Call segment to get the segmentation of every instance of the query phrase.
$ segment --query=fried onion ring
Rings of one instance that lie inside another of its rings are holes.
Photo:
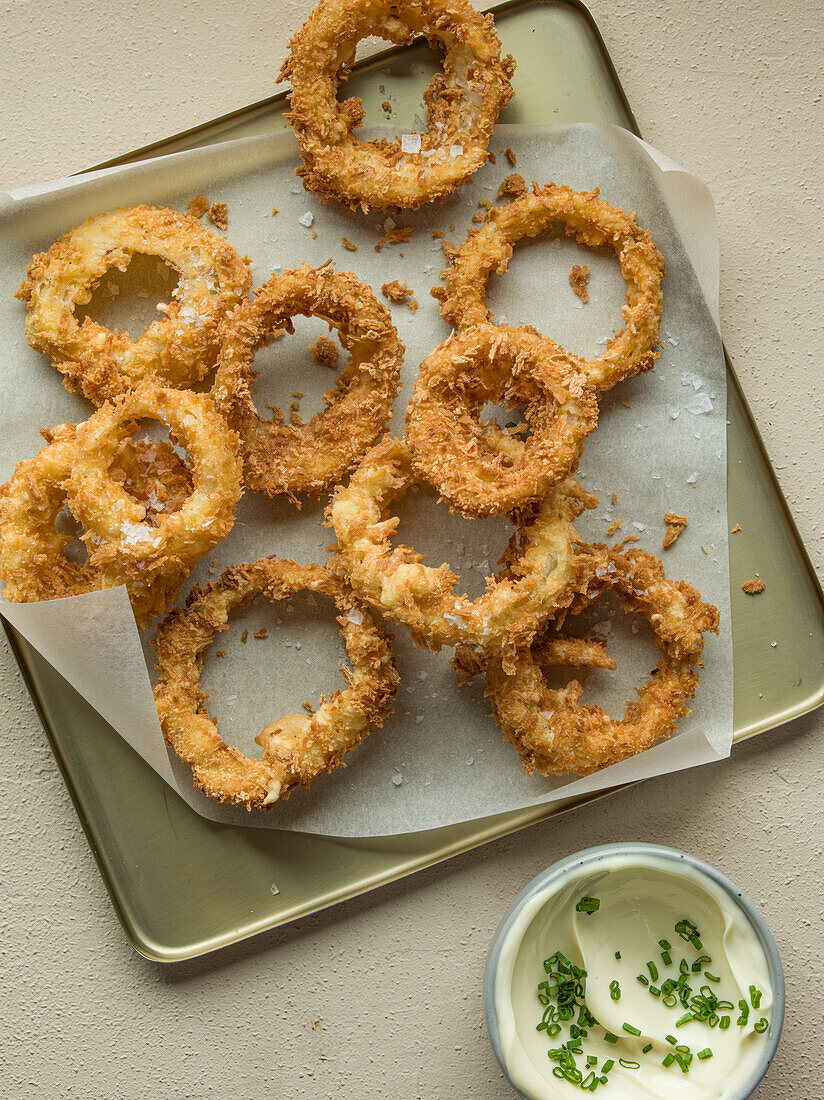
[[[456,333],[423,361],[407,411],[405,439],[419,475],[434,485],[451,507],[469,517],[507,514],[542,497],[575,469],[584,438],[597,424],[597,399],[580,370],[580,364],[550,340],[528,329],[483,324]],[[532,433],[514,462],[510,452],[491,446],[478,417],[488,402],[521,408]]]
[[[246,487],[273,496],[283,493],[293,499],[298,494],[321,496],[354,467],[385,428],[398,387],[404,350],[388,310],[378,301],[371,289],[350,273],[333,271],[328,265],[315,269],[307,265],[273,276],[255,292],[254,300],[245,302],[230,316],[224,329],[223,347],[212,393],[217,407],[240,437]],[[324,398],[326,408],[304,425],[285,424],[278,411],[271,420],[262,420],[255,407],[251,389],[257,375],[253,368],[254,355],[281,326],[292,331],[291,318],[298,314],[322,318],[333,328],[350,356],[334,388]]]
[[[390,540],[398,527],[398,518],[389,516],[390,505],[416,481],[409,452],[404,443],[388,435],[363,461],[346,486],[338,487],[328,508],[327,520],[338,538],[336,566],[344,572],[357,594],[392,620],[404,624],[417,644],[438,651],[441,647],[458,645],[520,647],[529,644],[548,617],[571,600],[585,565],[573,520],[587,507],[594,507],[598,500],[570,478],[560,483],[539,503],[518,517],[519,525],[507,551],[505,572],[489,580],[486,592],[474,601],[452,591],[459,579],[446,563],[434,569],[423,564],[423,556],[408,546],[391,547]]]
[[[317,193],[323,201],[334,198],[351,209],[414,208],[443,197],[464,183],[486,162],[494,123],[513,93],[510,81],[516,64],[510,55],[502,59],[492,15],[482,16],[465,0],[322,0],[293,38],[278,80],[291,80],[291,110],[288,117],[297,134],[304,166],[297,170],[307,190]],[[428,131],[403,140],[358,141],[352,133],[366,115],[360,97],[337,102],[337,86],[348,74],[359,40],[373,35],[397,45],[408,45],[419,35],[424,35],[431,46],[445,49],[443,72],[433,79],[425,94]],[[418,151],[404,151],[411,143]]]
[[[300,784],[306,786],[314,777],[343,763],[341,758],[387,717],[399,681],[389,643],[389,635],[369,609],[359,604],[343,581],[320,566],[268,559],[229,568],[216,583],[192,589],[184,609],[175,609],[162,624],[156,641],[159,678],[154,694],[164,736],[179,758],[192,768],[195,786],[214,799],[266,810]],[[259,593],[274,601],[282,601],[305,589],[334,599],[346,651],[352,667],[343,666],[347,689],[331,693],[313,714],[288,715],[266,727],[256,740],[264,749],[263,759],[253,759],[224,743],[206,709],[207,692],[200,685],[200,674],[205,654],[217,631],[225,630],[230,612],[249,603]]]
[[[685,702],[694,695],[698,685],[696,666],[703,649],[703,633],[718,631],[719,613],[714,606],[703,603],[698,592],[686,583],[666,580],[661,563],[646,551],[593,548],[602,552],[602,563],[593,570],[590,584],[574,600],[568,612],[576,615],[606,591],[614,591],[627,611],[638,613],[650,623],[663,655],[649,681],[638,691],[638,699],[628,704],[623,720],[615,721],[598,706],[581,705],[582,686],[575,679],[559,690],[549,689],[539,666],[564,654],[554,649],[551,632],[515,655],[514,667],[507,672],[500,657],[493,654],[488,660],[486,694],[491,697],[495,716],[508,740],[514,745],[528,773],[586,775],[645,750],[675,730],[679,719],[689,712]]]
[[[49,445],[32,459],[18,464],[11,480],[0,488],[0,575],[5,583],[4,597],[14,602],[34,602],[65,597],[126,583],[139,625],[149,616],[163,612],[176,594],[180,583],[167,576],[153,591],[144,576],[101,563],[92,551],[85,563],[69,559],[65,552],[73,537],[55,524],[66,503],[67,494],[64,485],[70,475],[75,454],[75,425],[68,424],[41,432]],[[168,443],[125,440],[116,451],[109,472],[144,511],[148,523],[164,512],[177,510],[192,490],[188,469]]]
[[[58,240],[47,252],[35,255],[15,296],[27,302],[26,336],[31,347],[47,355],[64,376],[64,384],[69,391],[82,394],[98,405],[146,379],[181,388],[202,379],[214,367],[217,351],[217,331],[220,320],[244,298],[252,284],[249,263],[227,242],[195,220],[168,209],[140,206],[120,209],[91,218]],[[77,306],[87,304],[98,281],[112,266],[125,271],[135,252],[161,257],[179,272],[180,280],[163,318],[152,323],[138,339],[108,329],[86,317],[81,326],[74,314]]]
[[[626,303],[622,310],[625,328],[609,342],[604,353],[592,361],[582,361],[581,367],[593,387],[605,389],[628,377],[651,369],[659,354],[658,334],[662,307],[661,285],[665,264],[649,234],[638,226],[634,215],[600,200],[598,190],[586,193],[550,183],[515,200],[489,211],[479,229],[472,233],[458,251],[451,256],[448,268],[442,274],[445,286],[433,288],[432,295],[441,302],[441,315],[458,330],[493,319],[485,301],[486,285],[491,272],[504,273],[513,254],[513,246],[525,237],[537,237],[549,231],[557,221],[579,243],[592,247],[608,245],[616,252],[627,288]]]

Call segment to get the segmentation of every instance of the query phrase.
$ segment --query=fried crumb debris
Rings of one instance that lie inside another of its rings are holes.
[[[289,416],[290,424],[297,427],[302,427],[304,422],[300,414],[300,404],[299,400],[295,400],[290,404],[289,411]]]
[[[607,537],[611,537],[613,535],[622,528],[623,522],[622,518],[617,518],[610,523],[607,532]]]
[[[248,640],[248,629],[244,629],[241,635],[241,643],[246,644]]]
[[[273,216],[278,214],[278,208],[273,206],[271,210],[272,217]]]
[[[398,227],[390,229],[379,239],[374,248],[375,252],[380,252],[384,246],[394,244],[406,242],[410,239],[412,231],[412,226]]]
[[[209,199],[205,195],[198,193],[189,200],[187,207],[187,214],[191,217],[199,219],[209,210],[211,204]]]
[[[702,544],[700,548],[705,555],[709,554],[708,553],[708,549]]]
[[[218,202],[214,202],[208,210],[208,216],[210,221],[219,229],[225,231],[228,227],[228,208],[226,203]]]
[[[484,220],[486,216],[486,212],[491,208],[493,204],[490,200],[482,199],[478,202],[479,210],[472,216],[472,221],[477,224],[481,224]]]
[[[313,228],[312,230],[311,228],[311,233],[312,239],[317,239],[318,233],[317,235],[317,231]]]
[[[742,530],[740,524],[736,524],[734,528],[732,529],[731,534],[737,533],[741,531]]]
[[[343,247],[347,250],[352,252],[357,251],[357,245],[353,242],[345,237],[346,236],[341,236],[340,240]]]
[[[505,178],[500,185],[498,193],[499,197],[509,197],[516,198],[526,194],[528,189],[523,176],[517,173],[513,173]]]
[[[749,595],[754,595],[764,591],[765,585],[762,579],[754,578],[743,583],[741,587],[744,592]]]
[[[628,543],[634,541],[640,541],[640,536],[636,535],[627,535],[619,542],[618,546],[621,547],[625,546]]]
[[[590,273],[587,265],[573,265],[569,278],[570,285],[575,293],[583,303],[588,303],[588,294],[587,281]]]
[[[326,336],[320,336],[310,348],[310,354],[313,361],[322,366],[332,369],[337,369],[339,357],[339,349],[337,344],[330,338]]]
[[[687,518],[678,514],[670,513],[664,517],[667,528],[664,536],[663,545],[665,549],[670,547],[679,537],[688,524]]]
[[[390,115],[392,110],[391,102],[384,100],[381,105],[382,110],[388,115]]]
[[[263,640],[268,638],[268,630],[264,627],[257,631],[253,635],[255,639]]]
[[[413,313],[418,309],[419,304],[414,295],[414,291],[406,286],[406,281],[401,282],[397,280],[393,280],[382,285],[381,292],[386,298],[394,303],[407,305]]]
[[[617,504],[617,492],[613,491],[611,495],[611,502],[613,506]]]
[[[488,159],[493,165],[497,164],[497,159],[495,154],[490,150],[488,153]]]
[[[515,154],[511,147],[507,147],[504,151],[504,155],[509,163],[513,167],[517,165],[517,159]]]
[[[226,650],[222,649],[220,649],[216,651],[216,656],[221,658],[226,656]]]
[[[438,240],[442,239],[445,235],[441,230],[435,229],[432,233],[433,239]]]
[[[624,400],[622,400],[621,403],[625,408],[630,409],[632,408],[631,403]]]
[[[309,714],[315,714],[315,709],[312,703],[308,700],[304,700],[301,705]]]

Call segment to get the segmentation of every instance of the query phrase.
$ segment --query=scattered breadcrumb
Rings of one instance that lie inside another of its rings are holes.
[[[245,644],[247,642],[248,638],[248,629],[244,629],[241,635],[241,642]]]
[[[391,114],[392,108],[391,104],[387,101],[383,101],[381,105],[382,109],[387,115]]]
[[[573,265],[569,278],[570,285],[575,293],[581,300],[584,304],[588,302],[588,295],[587,280],[590,272],[587,265]]]
[[[264,627],[258,631],[254,632],[254,638],[262,640],[268,638],[268,630]]]
[[[495,155],[492,151],[488,151],[488,159],[493,165],[497,164],[497,159]]]
[[[278,208],[273,206],[271,209],[271,213],[274,217],[278,212]]]
[[[510,165],[514,167],[517,163],[517,159],[515,154],[511,147],[507,147],[504,151],[505,156]]]
[[[619,542],[618,546],[621,547],[632,541],[640,541],[640,536],[636,535],[627,535]]]
[[[706,547],[702,544],[700,548],[705,555],[708,554],[708,551]]]
[[[315,713],[315,709],[312,703],[308,700],[303,700],[302,706],[308,713],[313,714]]]
[[[199,219],[209,210],[211,204],[209,199],[201,193],[197,193],[194,197],[190,199],[187,208],[187,214],[192,217]]]
[[[740,524],[736,524],[736,526],[732,529],[731,534],[737,533],[741,531],[742,530]]]
[[[627,400],[622,400],[621,403],[625,408],[629,409],[632,407],[630,402],[626,401]]]
[[[513,173],[505,178],[500,185],[498,193],[499,197],[510,197],[517,198],[527,193],[527,187],[523,176],[517,173]]]
[[[289,413],[290,424],[299,427],[303,426],[304,423],[299,411],[299,400],[295,400],[290,404]]]
[[[753,595],[757,594],[763,591],[765,587],[765,584],[762,580],[754,578],[745,582],[741,587],[746,594]]]
[[[611,495],[611,501],[612,505],[616,505],[617,503],[617,494],[614,490]]]
[[[341,236],[341,242],[344,248],[349,251],[353,252],[357,250],[357,245],[343,236]]]
[[[407,287],[405,279],[403,282],[397,280],[393,280],[382,285],[381,290],[383,295],[389,300],[398,304],[406,304],[413,313],[419,308],[419,302],[415,299],[413,290]]]
[[[228,226],[228,208],[226,203],[218,202],[214,202],[208,210],[208,216],[210,221],[219,229],[225,231]]]
[[[378,252],[386,245],[401,243],[409,240],[412,232],[412,227],[409,226],[405,227],[399,227],[388,230],[378,241],[373,248]]]
[[[219,657],[225,657],[226,655],[226,650],[222,649],[220,649],[216,651],[216,656]]]
[[[623,521],[621,517],[612,521],[609,525],[607,532],[607,537],[611,537],[615,532],[622,528]]]
[[[311,233],[312,239],[317,239],[317,231],[313,228],[312,230],[311,228]]]
[[[337,344],[331,338],[324,336],[320,336],[310,348],[310,354],[313,361],[318,364],[332,369],[336,369],[338,364],[339,354],[339,349]]]
[[[667,525],[667,529],[664,536],[663,544],[664,548],[670,547],[679,537],[688,524],[687,518],[673,513],[664,515],[665,521]]]

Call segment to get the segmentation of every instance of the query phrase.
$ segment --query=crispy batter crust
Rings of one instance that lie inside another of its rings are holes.
[[[214,799],[257,809],[269,809],[298,785],[307,786],[314,777],[343,763],[341,758],[391,714],[391,703],[399,682],[386,630],[368,608],[358,603],[344,582],[321,567],[268,558],[230,568],[214,583],[191,590],[184,609],[175,609],[163,623],[156,641],[158,680],[154,696],[164,736],[179,758],[191,766],[195,786]],[[331,597],[335,601],[342,636],[351,667],[343,666],[347,687],[324,698],[316,713],[288,715],[266,727],[256,739],[264,750],[262,759],[249,758],[222,740],[206,706],[208,695],[199,682],[205,653],[218,631],[226,630],[231,610],[243,606],[260,593],[273,601],[282,601],[305,589]]]
[[[589,269],[587,265],[573,265],[569,278],[570,285],[573,291],[585,305],[588,301],[588,291],[587,282],[589,274]]]
[[[386,307],[378,301],[371,289],[350,273],[336,273],[327,265],[317,269],[306,266],[274,276],[255,292],[254,300],[242,304],[226,322],[218,369],[212,393],[218,408],[240,437],[245,483],[250,489],[272,495],[323,495],[354,467],[384,429],[398,388],[404,349]],[[253,403],[252,386],[257,375],[253,368],[254,355],[280,326],[291,330],[291,318],[297,314],[322,318],[336,331],[349,358],[333,389],[324,396],[326,408],[304,425],[284,424],[282,414],[263,421]]]
[[[237,439],[205,395],[143,383],[137,389],[103,405],[88,421],[76,427],[70,470],[65,480],[68,506],[85,529],[91,567],[127,580],[132,589],[139,585],[142,599],[131,598],[138,622],[169,604],[169,591],[176,591],[197,560],[228,534],[233,525],[236,504],[241,494],[241,472]],[[146,509],[131,497],[120,479],[111,475],[111,466],[121,446],[143,417],[167,424],[174,439],[187,453],[191,464],[192,491],[175,511],[158,513],[153,524],[146,523]]]
[[[248,262],[228,243],[192,218],[168,209],[140,206],[129,209],[120,209],[91,218],[33,258],[16,296],[27,303],[26,337],[32,347],[47,355],[63,375],[66,388],[87,397],[98,405],[147,379],[182,388],[202,379],[215,365],[218,322],[244,298],[252,284]],[[156,320],[137,340],[124,333],[112,332],[87,317],[80,325],[75,316],[76,306],[87,304],[98,281],[112,266],[124,271],[137,252],[163,258],[181,274],[179,284],[162,320]]]
[[[615,721],[599,707],[581,705],[582,686],[574,680],[561,690],[549,690],[539,665],[558,656],[551,650],[552,634],[516,654],[513,667],[507,670],[499,656],[492,654],[487,665],[487,693],[492,699],[494,712],[507,740],[515,746],[527,772],[585,775],[642,751],[675,730],[679,719],[689,712],[685,702],[694,695],[699,682],[696,666],[703,650],[703,633],[718,631],[719,613],[714,606],[702,603],[697,591],[685,583],[666,580],[661,563],[645,551],[592,547],[601,553],[601,562],[593,569],[589,583],[571,604],[569,614],[581,612],[606,591],[615,592],[627,610],[639,614],[651,624],[663,656],[651,678],[638,693],[638,699],[628,704],[623,721]]]
[[[405,280],[402,282],[396,279],[382,285],[381,290],[382,294],[389,300],[397,304],[406,304],[413,313],[419,308],[419,304],[414,295],[414,291],[410,288],[408,288]]]
[[[72,537],[54,524],[67,502],[66,482],[70,475],[75,454],[75,425],[66,424],[42,433],[49,444],[32,459],[18,464],[11,480],[0,488],[0,575],[5,583],[4,597],[15,602],[34,602],[64,597],[126,584],[139,625],[147,618],[165,610],[177,594],[182,576],[174,571],[153,577],[150,584],[144,572],[129,569],[126,563],[108,560],[99,541],[90,538],[88,561],[79,564],[64,555]],[[193,490],[188,469],[168,443],[124,440],[116,447],[109,473],[140,512],[148,529],[154,531],[160,515],[178,510]]]
[[[580,362],[534,330],[482,324],[455,334],[422,362],[406,416],[406,438],[416,472],[435,487],[452,508],[469,517],[507,514],[546,495],[550,488],[575,470],[585,436],[596,426],[598,409],[594,391],[587,384]],[[490,439],[488,425],[480,422],[481,411],[488,402],[522,409],[532,433],[514,460],[510,449],[503,451]]]
[[[586,569],[586,557],[572,523],[585,507],[594,507],[598,500],[570,479],[559,484],[537,505],[512,518],[519,526],[504,557],[504,568],[496,578],[489,578],[487,591],[474,601],[453,591],[459,579],[446,563],[436,568],[423,565],[423,557],[409,546],[390,546],[399,521],[390,515],[390,507],[416,480],[409,451],[403,442],[388,435],[363,461],[346,486],[338,486],[326,513],[338,539],[335,567],[346,575],[357,594],[392,620],[404,624],[417,644],[437,651],[444,645],[521,647],[530,643],[550,615],[569,603]]]
[[[445,286],[433,288],[432,295],[441,302],[440,310],[444,318],[457,329],[493,320],[485,302],[486,283],[491,272],[504,273],[513,254],[513,246],[525,237],[541,236],[559,222],[569,236],[590,247],[611,246],[619,259],[627,290],[626,303],[623,309],[624,329],[610,341],[604,354],[582,365],[592,385],[602,390],[627,377],[650,369],[658,356],[658,334],[662,304],[661,283],[664,272],[664,260],[648,233],[639,227],[633,214],[611,206],[598,197],[598,190],[586,194],[549,183],[540,189],[535,183],[533,192],[488,212],[483,223],[452,256],[448,268],[442,272]]]
[[[441,198],[466,182],[487,160],[487,149],[498,114],[513,94],[510,79],[516,65],[511,57],[502,58],[491,15],[483,16],[464,0],[322,0],[293,38],[278,80],[291,80],[291,112],[288,116],[297,134],[304,166],[297,170],[307,188],[325,201],[334,198],[352,209],[414,208]],[[364,107],[358,97],[339,102],[335,95],[353,60],[359,40],[374,35],[400,46],[411,43],[417,35],[424,35],[432,48],[444,48],[443,72],[434,77],[425,94],[428,131],[422,134],[420,153],[403,153],[400,140],[358,141],[353,132],[364,119]]]

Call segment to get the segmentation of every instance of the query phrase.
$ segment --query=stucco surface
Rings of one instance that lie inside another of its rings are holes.
[[[206,959],[166,968],[135,955],[120,929],[26,691],[4,642],[0,647],[0,838],[3,1004],[0,1020],[0,1096],[11,1098],[251,1097],[268,1094],[308,1097],[506,1097],[508,1093],[487,1044],[482,1024],[481,975],[489,938],[512,896],[537,872],[563,853],[611,839],[641,839],[677,845],[721,866],[759,904],[779,943],[788,979],[788,1019],[781,1047],[759,1098],[824,1097],[821,1072],[824,965],[821,774],[824,715],[815,714],[737,748],[729,762],[653,782],[492,845],[368,896]],[[824,466],[822,415],[822,112],[823,22],[817,1],[595,0],[592,6],[646,137],[708,182],[717,204],[722,250],[722,330],[803,537],[819,572],[824,564],[824,537],[819,514]],[[85,5],[7,0],[0,4],[0,58],[4,79],[0,187],[58,176],[270,94],[284,43],[310,5],[304,0],[249,0],[243,3],[92,0]]]

